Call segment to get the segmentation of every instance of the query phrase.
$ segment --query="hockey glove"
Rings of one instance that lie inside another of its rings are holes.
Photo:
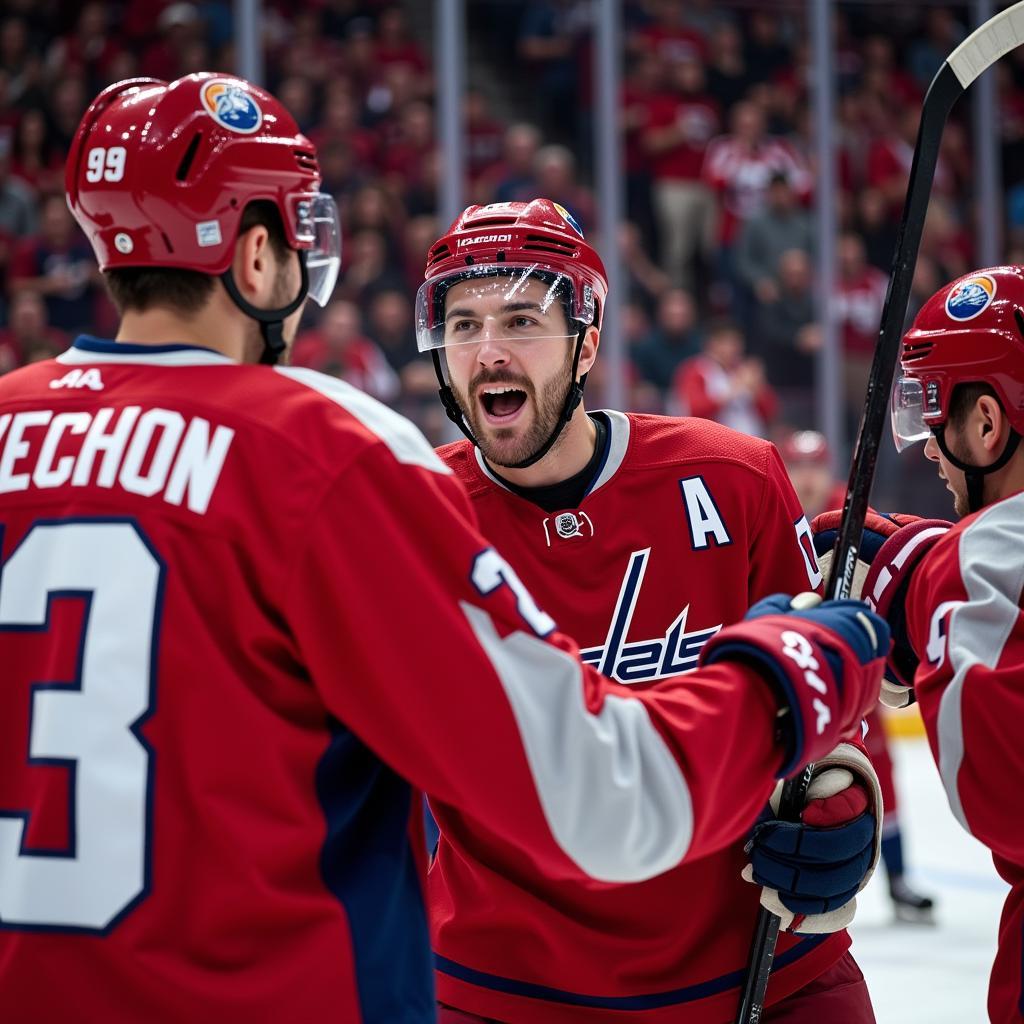
[[[744,621],[721,630],[701,649],[700,664],[709,665],[721,661],[739,661],[753,667],[775,690],[779,704],[779,739],[786,753],[778,777],[784,777],[827,754],[840,741],[858,733],[860,720],[877,699],[884,658],[889,646],[889,627],[860,601],[829,601],[812,608],[792,608],[789,596],[779,594],[763,599],[750,609]]]
[[[863,889],[874,872],[880,850],[882,803],[877,777],[867,755],[855,745],[843,743],[816,764],[801,822],[796,823],[777,820],[783,784],[777,786],[764,817],[755,827],[746,848],[751,860],[741,873],[744,879],[762,886],[761,905],[781,918],[784,930],[806,934],[832,933],[850,925],[856,910],[856,893]]]
[[[875,611],[886,619],[892,631],[893,647],[887,661],[887,670],[882,683],[881,701],[889,707],[903,707],[913,702],[913,681],[919,659],[910,644],[906,624],[905,601],[913,571],[933,545],[953,524],[943,520],[928,520],[908,515],[880,513],[868,510],[854,577],[852,596],[863,597]],[[827,576],[841,518],[841,512],[827,512],[814,518],[812,532],[821,571]]]

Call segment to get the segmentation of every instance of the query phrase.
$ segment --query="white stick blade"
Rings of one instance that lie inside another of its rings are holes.
[[[987,21],[967,37],[950,55],[946,60],[965,89],[984,71],[1005,54],[1024,42],[1024,0],[1020,1]]]

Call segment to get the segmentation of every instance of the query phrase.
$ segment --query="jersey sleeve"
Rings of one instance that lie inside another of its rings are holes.
[[[750,555],[751,569],[748,584],[748,597],[751,604],[772,593],[794,594],[810,590],[822,593],[822,575],[818,568],[811,530],[777,449],[769,446],[760,508],[757,514]]]
[[[755,671],[735,663],[717,665],[638,691],[613,683],[580,663],[577,648],[533,601],[509,565],[478,533],[463,489],[438,460],[436,469],[401,463],[381,446],[365,452],[332,483],[306,524],[289,578],[285,603],[299,658],[330,712],[398,773],[502,842],[519,845],[551,877],[590,877],[611,882],[642,880],[725,845],[748,830],[772,787],[783,752],[774,745],[775,698]]]
[[[915,677],[915,692],[951,809],[963,827],[993,851],[1018,863],[1024,858],[1024,823],[1014,811],[1020,804],[1020,779],[1024,774],[1024,749],[1020,742],[1020,724],[1024,719],[1024,617],[1020,608],[1024,571],[1020,558],[1006,558],[1006,551],[1024,551],[1024,494],[989,509],[961,531],[956,529],[939,540],[912,576],[907,601],[907,618],[911,643],[920,660]]]

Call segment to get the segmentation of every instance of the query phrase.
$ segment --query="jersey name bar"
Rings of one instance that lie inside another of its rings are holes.
[[[94,411],[57,412],[38,409],[0,416],[0,493],[66,486],[112,488],[116,485],[128,492],[148,497],[159,495],[164,501],[199,514],[206,513],[235,433],[222,424],[212,428],[208,420],[197,416],[187,418],[177,411],[131,405],[122,408],[102,407]]]

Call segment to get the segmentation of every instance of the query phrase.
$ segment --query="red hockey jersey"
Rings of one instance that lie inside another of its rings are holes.
[[[705,420],[609,413],[608,458],[580,507],[550,514],[498,483],[468,441],[439,450],[466,485],[483,531],[506,555],[526,585],[580,643],[584,660],[634,688],[694,667],[701,647],[722,626],[741,619],[752,602],[768,594],[816,589],[821,582],[807,524],[777,452],[772,445]],[[442,838],[430,874],[431,929],[438,963],[438,998],[458,1008],[507,1022],[538,1024],[623,1020],[696,1024],[722,1024],[735,1014],[759,903],[759,890],[741,879],[744,840],[636,886],[617,887],[548,876],[536,862],[513,853],[489,834],[447,834],[441,820]],[[823,938],[781,937],[767,997],[772,1003],[801,987],[837,960],[850,945],[846,932]],[[712,730],[699,728],[691,735],[694,757],[720,774],[727,803],[748,798]]]
[[[82,338],[64,355],[0,378],[0,1004],[5,1024],[66,1021],[250,1024],[320,1021],[426,1024],[435,1020],[433,980],[425,914],[420,786],[460,813],[468,829],[568,885],[647,878],[734,838],[754,819],[781,758],[771,739],[776,702],[751,669],[723,664],[640,694],[581,669],[576,647],[559,635],[508,566],[473,527],[464,490],[411,424],[345,384],[306,370],[236,365],[214,351],[186,346],[142,347]],[[689,732],[715,716],[716,759]]]
[[[907,619],[911,642],[920,659],[914,688],[953,814],[967,831],[992,850],[995,868],[1011,888],[1004,907],[989,994],[989,1017],[994,1024],[1020,1024],[1024,1019],[1024,823],[1019,812],[1024,763],[1020,724],[1024,718],[1024,596],[1024,491],[966,517],[938,541],[915,571],[908,590]]]

